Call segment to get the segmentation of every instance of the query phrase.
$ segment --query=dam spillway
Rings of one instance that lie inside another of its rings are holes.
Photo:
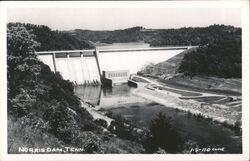
[[[96,81],[101,82],[102,72],[105,71],[121,71],[128,70],[132,74],[134,74],[140,70],[149,63],[158,63],[167,60],[184,51],[190,48],[190,46],[183,46],[179,47],[152,47],[148,48],[118,49],[106,49],[78,50],[56,51],[46,51],[36,52],[39,59],[43,62],[48,65],[53,72],[60,72],[60,73],[64,79],[69,80],[78,84],[91,83]]]
[[[43,62],[48,65],[53,72],[60,72],[60,73],[64,79],[69,80],[77,84],[83,84],[88,83],[99,82],[101,81],[100,77],[100,73],[96,56],[95,50],[70,50],[68,51],[50,51],[36,52],[38,56],[39,59]]]

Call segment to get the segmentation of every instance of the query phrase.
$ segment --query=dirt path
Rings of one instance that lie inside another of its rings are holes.
[[[98,119],[102,119],[106,121],[108,126],[110,125],[113,120],[113,119],[110,118],[106,116],[99,111],[95,109],[92,107],[91,107],[86,103],[82,101],[81,102],[81,107],[85,108],[91,115],[94,119],[94,120]]]
[[[194,96],[191,98],[207,97],[214,96],[223,97],[227,97],[226,95],[220,94],[215,94],[202,92],[190,91],[191,90],[178,89],[171,87],[168,86],[164,84],[164,86],[162,84],[163,83],[158,82],[154,80],[153,80],[143,77],[136,75],[136,77],[143,79],[146,81],[148,81],[151,85],[155,85],[159,87],[166,87],[173,90],[183,92],[187,92],[200,95],[201,96]],[[184,97],[180,94],[175,93],[175,95],[177,95],[181,97]],[[174,93],[173,91],[172,93]],[[133,76],[132,77],[133,79]]]

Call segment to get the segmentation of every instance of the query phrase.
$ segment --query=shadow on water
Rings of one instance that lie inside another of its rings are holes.
[[[140,128],[144,127],[148,129],[150,122],[159,112],[163,112],[167,116],[171,117],[173,125],[185,140],[190,140],[197,143],[201,148],[215,147],[225,147],[225,153],[242,153],[242,145],[241,134],[240,134],[233,130],[225,127],[219,124],[213,123],[204,119],[193,117],[194,116],[188,117],[188,113],[174,110],[176,109],[171,108],[155,103],[141,103],[137,104],[137,108],[134,107],[134,105],[129,107],[123,108],[116,108],[110,110],[115,114],[120,114],[130,121],[135,125]]]
[[[104,87],[99,85],[97,86],[86,86],[82,85],[75,87],[75,94],[80,98],[85,101],[90,103],[96,106],[100,106],[104,105],[106,101],[114,101],[113,104],[117,103],[117,99],[121,98],[125,98],[131,96],[131,91],[135,88],[131,87],[130,87],[126,84],[122,84],[112,87]]]
[[[100,104],[101,91],[101,87],[100,85],[98,86],[86,86],[80,85],[82,86],[77,86],[75,89],[75,94],[81,99],[92,104],[92,105],[96,105],[95,106]]]

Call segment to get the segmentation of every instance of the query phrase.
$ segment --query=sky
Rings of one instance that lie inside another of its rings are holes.
[[[162,29],[186,27],[203,27],[215,24],[231,25],[237,27],[241,27],[241,10],[236,8],[9,8],[7,11],[7,22],[18,22],[29,23],[47,26],[54,30],[69,30],[78,29],[101,30],[108,30],[123,29],[136,26],[140,26],[148,28],[158,29]]]

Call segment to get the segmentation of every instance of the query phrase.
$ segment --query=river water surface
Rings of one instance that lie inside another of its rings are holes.
[[[240,134],[233,130],[228,128],[223,127],[222,125],[213,123],[203,119],[198,119],[192,116],[188,116],[188,114],[184,112],[178,111],[170,107],[167,107],[154,102],[149,101],[139,97],[132,94],[133,88],[125,84],[123,85],[115,86],[112,88],[104,89],[99,86],[80,86],[75,89],[75,93],[83,100],[87,101],[98,107],[101,107],[102,109],[111,111],[115,114],[119,114],[131,122],[131,123],[139,128],[148,128],[151,120],[154,119],[159,112],[163,112],[167,116],[171,117],[173,126],[175,126],[178,131],[185,140],[189,140],[196,143],[201,148],[216,147],[225,148],[225,153],[241,153],[241,148],[242,143]]]

